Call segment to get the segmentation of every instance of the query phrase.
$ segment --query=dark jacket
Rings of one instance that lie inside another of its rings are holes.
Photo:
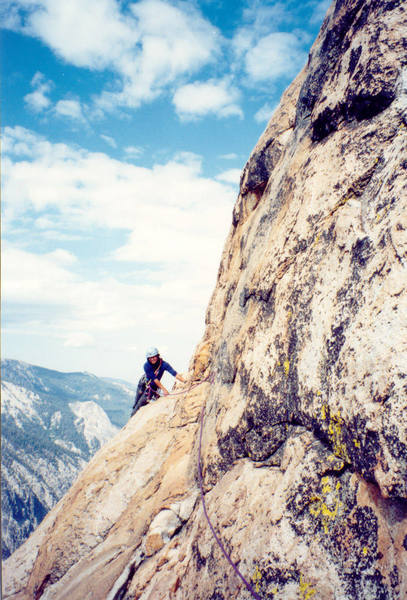
[[[147,379],[147,380],[151,380],[151,388],[156,391],[157,386],[153,383],[155,379],[161,380],[164,372],[167,371],[175,377],[177,373],[170,364],[160,358],[161,363],[157,373],[157,365],[152,365],[148,360],[144,365],[144,369]]]

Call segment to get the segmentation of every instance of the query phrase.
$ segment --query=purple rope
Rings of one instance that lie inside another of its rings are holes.
[[[210,381],[212,382],[212,380],[209,375],[208,377],[191,386],[191,387],[185,390],[182,390],[178,392],[169,392],[168,396],[175,396],[184,394],[188,393],[193,389],[194,389],[199,386],[205,382]]]
[[[209,526],[212,533],[222,552],[229,563],[232,567],[236,574],[242,581],[255,600],[262,600],[261,596],[255,591],[251,585],[240,572],[225,549],[214,528],[209,518],[206,507],[203,489],[203,482],[201,462],[201,455],[202,439],[205,405],[203,405],[201,413],[201,420],[199,444],[198,466],[200,486],[201,498],[204,513]]]

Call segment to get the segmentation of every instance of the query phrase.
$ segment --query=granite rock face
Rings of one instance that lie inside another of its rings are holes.
[[[206,522],[200,500],[197,464],[201,406],[206,406],[201,449],[207,512],[230,557],[261,599],[401,600],[407,596],[407,105],[406,3],[395,0],[336,0],[311,51],[308,64],[284,94],[279,107],[256,146],[242,174],[241,187],[219,271],[217,284],[207,312],[206,332],[191,362],[191,380],[205,382],[184,394],[142,408],[116,437],[98,452],[75,485],[28,540],[5,564],[4,598],[85,599],[249,599],[251,595],[225,559]]]

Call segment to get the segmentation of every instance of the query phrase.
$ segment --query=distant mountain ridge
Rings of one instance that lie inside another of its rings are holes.
[[[115,435],[128,420],[136,386],[126,382],[106,378],[100,378],[88,373],[63,373],[15,360],[6,359],[1,362],[2,378],[2,557],[6,558],[25,540],[68,489],[79,473],[96,451],[108,440]]]
[[[34,365],[21,361],[9,359],[3,359],[1,363],[2,381],[8,381],[32,391],[64,400],[94,401],[104,409],[112,423],[120,428],[129,419],[129,396],[134,395],[137,386],[119,379],[101,378],[86,372],[61,372]]]

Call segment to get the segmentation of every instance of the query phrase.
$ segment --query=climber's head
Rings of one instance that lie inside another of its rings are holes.
[[[148,361],[154,364],[159,358],[159,352],[157,348],[155,347],[151,347],[147,350],[146,354],[146,358],[148,359]]]

